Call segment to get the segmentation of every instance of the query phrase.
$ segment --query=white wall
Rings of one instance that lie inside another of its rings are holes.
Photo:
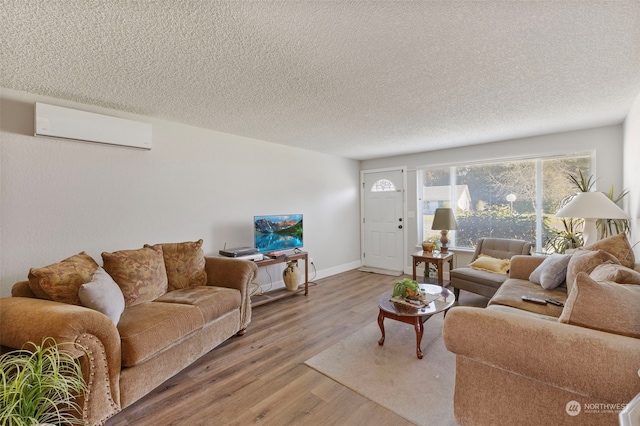
[[[631,215],[632,223],[631,242],[635,243],[640,241],[640,93],[632,106],[624,124],[624,186],[629,190],[629,194],[626,198],[625,209]],[[634,247],[634,253],[637,261],[640,261],[640,243]]]
[[[304,213],[305,248],[313,258],[321,277],[360,266],[359,233],[359,165],[356,161],[155,119],[92,107],[5,89],[1,89],[0,99],[0,294],[7,297],[14,282],[26,279],[29,268],[48,265],[84,250],[101,265],[101,252],[140,248],[145,243],[174,242],[203,239],[205,254],[214,254],[227,243],[227,247],[253,245],[253,215]],[[36,101],[153,123],[153,149],[149,151],[64,140],[33,137],[34,105]],[[268,269],[274,281],[281,281],[281,267],[273,266]],[[269,278],[262,267],[258,282],[268,284]]]
[[[612,183],[618,193],[623,189],[622,161],[623,155],[623,125],[604,127],[511,140],[473,146],[376,159],[361,162],[361,170],[367,170],[403,166],[408,166],[408,178],[407,211],[416,213],[418,219],[418,205],[416,168],[424,166],[449,164],[457,162],[477,162],[513,158],[572,153],[581,153],[595,151],[597,186],[600,191],[607,191]],[[417,220],[407,220],[408,231],[407,252],[412,253],[419,249]],[[456,260],[458,266],[466,264],[470,256],[461,253]],[[410,271],[410,259],[406,259],[405,271]]]

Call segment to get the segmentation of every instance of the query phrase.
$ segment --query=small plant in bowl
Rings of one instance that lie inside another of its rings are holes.
[[[403,299],[407,298],[415,300],[421,300],[422,296],[417,281],[410,279],[403,279],[395,282],[392,294],[392,298],[399,298]]]

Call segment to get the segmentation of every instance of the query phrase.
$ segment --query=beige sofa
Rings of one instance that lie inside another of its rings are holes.
[[[640,273],[622,265],[597,248],[574,254],[569,262],[565,283],[555,289],[547,290],[529,280],[531,273],[543,262],[543,258],[532,256],[516,256],[512,258],[509,276],[490,301],[487,308],[455,307],[446,316],[443,332],[445,347],[456,355],[456,375],[454,405],[456,419],[462,425],[588,425],[617,424],[617,414],[640,390]],[[542,299],[551,298],[565,303],[564,307],[534,304],[520,299],[524,295]],[[581,257],[590,259],[592,263],[579,261]]]
[[[235,334],[242,335],[252,318],[248,287],[255,276],[257,268],[253,262],[224,258],[204,258],[200,241],[194,243],[162,244],[141,249],[102,254],[105,269],[115,281],[122,293],[123,311],[113,314],[113,306],[105,313],[83,306],[86,296],[78,303],[78,293],[82,296],[88,281],[95,284],[99,266],[84,252],[56,264],[30,270],[29,280],[14,284],[11,297],[0,299],[0,343],[6,348],[20,348],[26,341],[41,342],[44,336],[53,336],[57,342],[76,342],[86,348],[86,354],[77,351],[89,390],[81,404],[83,410],[81,416],[89,425],[103,424],[105,420],[144,396],[163,382]],[[118,305],[113,294],[103,299],[109,304]],[[104,290],[108,285],[100,282],[96,289]]]

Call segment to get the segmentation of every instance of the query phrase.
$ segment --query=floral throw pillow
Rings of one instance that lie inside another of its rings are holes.
[[[633,252],[632,247],[628,240],[626,233],[620,233],[620,234],[600,240],[584,248],[591,250],[603,250],[615,256],[618,260],[620,264],[629,268],[634,268],[635,260],[634,252]]]
[[[201,239],[195,242],[169,243],[157,244],[153,246],[144,245],[147,247],[161,247],[163,254],[168,280],[168,291],[197,286],[205,286],[207,283],[207,277],[205,269],[205,260],[202,248],[203,240]]]
[[[88,255],[84,251],[60,262],[41,268],[31,268],[28,276],[29,282],[29,286],[33,292],[38,298],[76,305],[81,305],[78,293],[80,286],[90,281],[99,265]]]
[[[161,247],[147,247],[137,250],[123,250],[110,253],[102,252],[103,269],[111,276],[121,289],[124,297],[126,306],[131,306],[154,300],[167,292],[168,285],[164,261]]]

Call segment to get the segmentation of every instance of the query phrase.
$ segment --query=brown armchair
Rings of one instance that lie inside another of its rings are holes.
[[[492,297],[508,276],[507,274],[494,273],[475,269],[465,266],[465,267],[453,269],[450,273],[451,285],[454,289],[455,298],[459,300],[459,293],[461,289],[487,297]],[[529,255],[531,250],[532,244],[523,240],[490,238],[479,238],[471,263],[474,261],[482,254],[500,259],[510,259],[515,255]]]

